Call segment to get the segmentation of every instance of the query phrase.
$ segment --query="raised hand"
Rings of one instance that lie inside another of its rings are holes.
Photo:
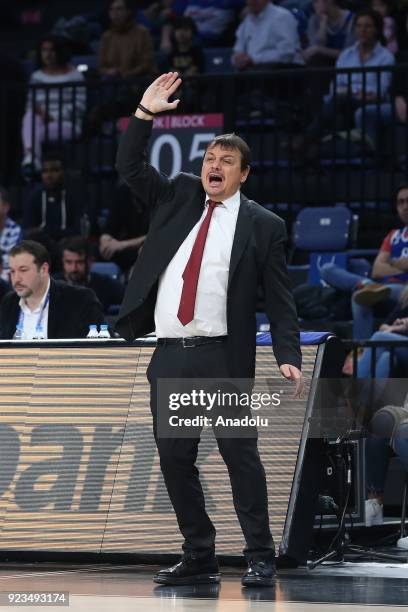
[[[171,95],[175,93],[182,81],[177,72],[169,72],[158,77],[145,91],[141,101],[141,105],[151,112],[156,113],[172,110],[176,108],[180,100],[178,99],[171,102],[168,101]],[[139,108],[136,112],[136,116],[143,116],[143,118],[147,118],[145,114]]]

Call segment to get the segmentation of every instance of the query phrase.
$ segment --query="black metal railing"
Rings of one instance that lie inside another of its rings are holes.
[[[361,377],[363,373],[359,367],[359,363],[362,358],[361,349],[365,351],[369,351],[369,368],[364,377],[373,379],[377,378],[377,371],[378,359],[384,352],[388,352],[387,359],[389,358],[389,372],[387,378],[408,378],[408,335],[406,340],[397,339],[393,340],[379,340],[373,339],[348,341],[342,341],[348,351],[351,351],[352,357],[352,375],[354,378]],[[404,358],[397,354],[400,350],[404,351]]]
[[[396,82],[403,80],[408,65],[363,69],[314,69],[299,68],[262,72],[202,75],[185,79],[178,113],[224,113],[224,131],[234,131],[246,138],[253,152],[252,171],[246,186],[246,194],[274,208],[287,219],[292,219],[302,205],[343,203],[358,211],[363,209],[373,213],[378,220],[378,213],[391,213],[394,188],[405,178],[408,147],[408,124],[400,120],[395,108]],[[132,113],[149,79],[144,78],[131,81],[109,81],[93,80],[59,86],[41,84],[29,87],[26,111],[32,111],[31,141],[35,141],[39,124],[35,119],[41,101],[44,114],[55,120],[51,131],[49,122],[43,127],[41,149],[50,145],[64,147],[68,164],[82,169],[94,177],[115,176],[114,164],[120,132],[118,118]],[[0,160],[14,153],[6,150],[3,141]],[[2,181],[7,182],[6,170],[3,166],[0,171]],[[4,126],[7,121],[7,113],[1,113],[0,120]],[[9,95],[7,105],[13,102]]]

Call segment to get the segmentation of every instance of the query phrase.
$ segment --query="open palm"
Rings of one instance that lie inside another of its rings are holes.
[[[141,101],[142,105],[153,113],[157,113],[175,109],[179,103],[178,99],[171,102],[168,101],[171,95],[175,93],[182,81],[179,77],[177,72],[169,72],[158,77],[146,90]]]

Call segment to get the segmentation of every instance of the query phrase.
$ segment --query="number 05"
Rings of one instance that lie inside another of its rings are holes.
[[[205,152],[206,146],[201,147],[201,145],[206,145],[210,142],[214,139],[215,135],[214,133],[206,133],[204,134],[195,134],[193,137],[190,151],[189,160],[190,162],[198,158],[202,159]]]

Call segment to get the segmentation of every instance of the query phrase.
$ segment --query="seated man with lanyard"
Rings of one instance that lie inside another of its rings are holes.
[[[47,250],[40,244],[33,241],[23,241],[11,249],[9,256],[11,284],[14,290],[5,296],[0,307],[0,339],[11,339],[15,336],[18,325],[21,339],[46,338],[61,339],[86,337],[90,324],[100,324],[104,322],[102,307],[91,289],[69,285],[64,282],[51,280],[49,273],[49,256]]]

